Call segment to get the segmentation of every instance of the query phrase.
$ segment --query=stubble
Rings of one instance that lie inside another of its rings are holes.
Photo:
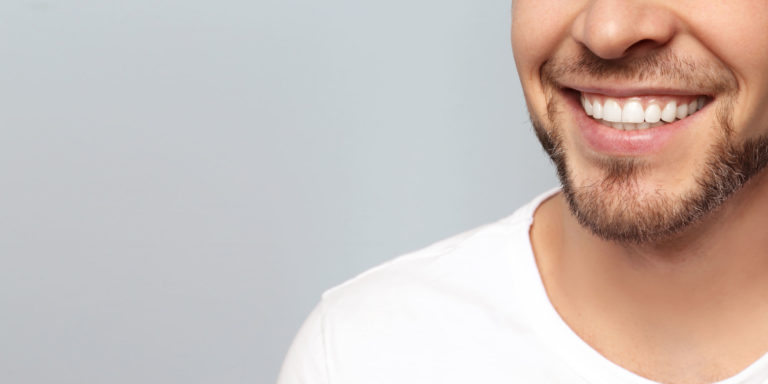
[[[581,225],[603,239],[627,243],[642,244],[656,242],[673,237],[714,212],[731,196],[762,170],[768,163],[768,135],[737,142],[733,122],[733,99],[737,91],[736,80],[720,67],[704,66],[664,53],[646,56],[640,60],[620,63],[604,60],[585,50],[579,57],[549,62],[542,67],[542,81],[548,94],[547,101],[546,122],[530,116],[537,137],[555,165],[564,196],[572,213]],[[665,79],[707,90],[717,95],[716,123],[717,139],[708,149],[706,159],[694,175],[693,189],[681,194],[674,194],[661,188],[650,191],[640,188],[638,182],[647,172],[654,172],[643,162],[634,158],[607,157],[597,161],[597,166],[601,172],[601,179],[588,181],[574,179],[568,152],[563,139],[558,99],[554,97],[561,75],[575,75],[605,78],[641,80],[648,78]]]

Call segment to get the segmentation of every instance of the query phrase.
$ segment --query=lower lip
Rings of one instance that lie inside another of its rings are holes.
[[[574,113],[575,119],[582,136],[590,148],[600,153],[611,155],[626,155],[630,156],[647,155],[659,152],[677,135],[681,133],[700,116],[698,112],[684,119],[662,125],[657,127],[640,130],[625,131],[609,127],[586,115],[581,104],[578,100],[578,95],[571,97],[566,96],[567,103]]]

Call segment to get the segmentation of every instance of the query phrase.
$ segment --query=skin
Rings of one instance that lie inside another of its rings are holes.
[[[768,178],[763,171],[732,196],[717,210],[671,238],[642,244],[625,243],[601,239],[576,221],[561,193],[546,201],[535,214],[531,237],[539,269],[550,299],[562,318],[581,338],[608,359],[637,374],[656,381],[668,383],[697,383],[719,381],[737,374],[768,351],[768,247]],[[585,48],[604,60],[629,60],[656,51],[669,51],[674,55],[725,68],[737,80],[738,88],[732,99],[733,140],[737,142],[768,134],[768,33],[768,2],[761,0],[701,1],[545,0],[519,0],[513,2],[512,41],[517,67],[531,117],[559,130],[576,186],[604,178],[605,170],[599,166],[599,157],[616,156],[593,153],[579,141],[578,128],[570,112],[558,114],[552,122],[547,115],[547,102],[563,105],[563,95],[548,93],[541,79],[541,68],[547,61],[572,56]],[[640,195],[662,187],[672,194],[683,194],[697,186],[693,176],[705,166],[706,150],[720,136],[712,107],[691,128],[657,153],[641,155],[647,169],[635,182]],[[622,80],[610,86],[629,88],[656,83],[650,78],[645,85]],[[580,84],[604,86],[607,79],[577,78]],[[667,81],[664,86],[689,91],[686,84],[671,84]],[[712,94],[714,106],[727,98]]]

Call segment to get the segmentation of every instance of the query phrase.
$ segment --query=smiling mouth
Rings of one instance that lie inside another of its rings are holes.
[[[643,130],[657,127],[685,119],[699,111],[710,102],[711,98],[703,95],[643,95],[623,97],[612,97],[597,93],[580,92],[574,90],[586,115],[602,125],[623,131]]]

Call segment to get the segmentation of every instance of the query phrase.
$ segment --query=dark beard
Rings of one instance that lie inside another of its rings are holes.
[[[619,76],[630,76],[634,73],[651,74],[658,66],[651,61],[632,65],[619,65],[613,70],[599,58],[584,56],[573,66],[545,70],[542,77],[549,90],[547,114],[551,126],[546,127],[532,115],[531,120],[538,138],[555,165],[564,195],[572,213],[581,225],[603,239],[625,243],[644,244],[662,241],[673,237],[718,209],[731,195],[743,187],[745,183],[760,172],[768,163],[768,136],[763,136],[736,143],[733,139],[732,107],[725,95],[716,113],[720,132],[720,140],[709,148],[708,159],[695,178],[695,189],[681,196],[673,196],[662,191],[649,195],[643,195],[637,187],[637,179],[650,170],[642,163],[634,159],[604,159],[599,165],[605,175],[599,183],[582,186],[575,185],[569,172],[567,155],[559,129],[556,125],[557,109],[553,95],[555,88],[546,76],[557,75],[557,70],[575,70],[594,75]],[[721,81],[714,89],[724,92],[730,83]]]
[[[538,138],[555,165],[562,186],[562,190],[571,211],[580,224],[602,239],[628,243],[642,244],[660,241],[671,238],[719,207],[730,196],[744,186],[746,182],[761,171],[768,162],[768,136],[748,140],[741,145],[723,143],[710,152],[710,159],[696,179],[696,190],[677,199],[661,194],[643,198],[637,192],[635,185],[638,176],[645,172],[645,168],[635,161],[623,159],[607,160],[601,165],[607,174],[599,184],[576,187],[569,175],[566,154],[561,148],[559,135],[549,135],[534,119],[534,127]]]

